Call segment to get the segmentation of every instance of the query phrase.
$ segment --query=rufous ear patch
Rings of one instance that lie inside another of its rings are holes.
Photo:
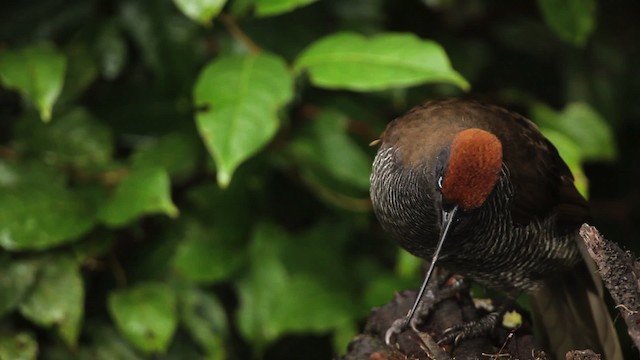
[[[475,128],[460,131],[454,138],[451,144],[449,158],[442,183],[442,194],[444,200],[457,205],[466,210],[474,209],[482,205],[495,186],[499,178],[502,165],[502,143],[495,135],[487,131]]]

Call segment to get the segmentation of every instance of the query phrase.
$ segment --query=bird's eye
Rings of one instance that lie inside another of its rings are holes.
[[[437,184],[439,189],[442,189],[442,185],[443,177],[441,176],[440,175],[437,181]]]

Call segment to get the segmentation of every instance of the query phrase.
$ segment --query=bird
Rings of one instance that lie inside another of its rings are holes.
[[[578,228],[591,217],[588,203],[575,187],[571,171],[552,144],[528,118],[500,107],[472,100],[456,99],[433,100],[415,107],[389,123],[381,135],[370,178],[370,195],[374,212],[383,230],[403,248],[414,255],[432,262],[413,309],[405,319],[405,326],[413,315],[435,264],[490,288],[501,290],[508,294],[526,293],[530,295],[534,320],[544,333],[542,341],[555,358],[564,360],[566,351],[577,349],[592,349],[608,360],[623,359],[617,335],[603,297],[602,285],[579,237]]]

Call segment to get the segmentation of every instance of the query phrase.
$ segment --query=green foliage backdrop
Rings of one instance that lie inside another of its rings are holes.
[[[420,263],[387,240],[372,215],[368,198],[368,177],[375,148],[368,146],[395,116],[428,99],[449,96],[474,97],[512,108],[534,118],[570,164],[582,192],[592,194],[596,219],[620,239],[631,238],[638,214],[637,167],[640,73],[633,59],[638,57],[637,3],[613,4],[588,0],[522,2],[479,0],[40,0],[0,4],[0,359],[298,359],[325,359],[344,350],[370,309],[391,299],[393,292],[418,285]]]

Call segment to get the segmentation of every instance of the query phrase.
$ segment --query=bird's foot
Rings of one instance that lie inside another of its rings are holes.
[[[409,326],[414,332],[419,333],[417,329],[435,305],[445,299],[455,296],[456,293],[467,286],[467,284],[462,277],[450,277],[450,273],[446,273],[440,276],[446,283],[444,287],[439,288],[440,281],[433,282],[433,285],[429,284],[421,301],[414,315],[410,320],[405,317],[396,319],[385,333],[385,340],[386,344],[390,345],[395,337],[402,332]]]
[[[502,315],[502,311],[495,311],[486,315],[477,321],[473,321],[458,325],[445,330],[442,337],[439,339],[438,344],[445,344],[452,343],[456,346],[461,341],[465,339],[479,337],[490,334],[497,325],[499,320]]]

